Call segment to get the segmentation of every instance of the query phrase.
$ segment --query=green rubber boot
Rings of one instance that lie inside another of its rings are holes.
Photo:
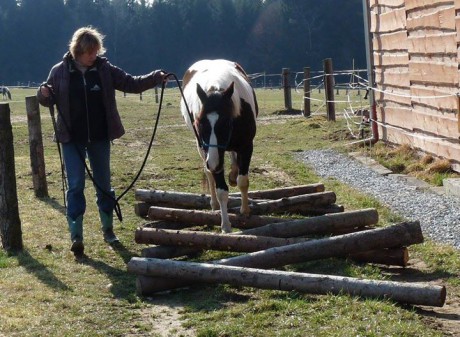
[[[101,221],[102,226],[101,227],[103,234],[104,240],[108,243],[112,243],[119,242],[118,238],[115,234],[113,230],[113,212],[107,213],[103,211],[99,210],[99,213]]]
[[[79,215],[75,220],[67,216],[67,220],[70,233],[71,243],[72,241],[71,250],[75,256],[75,257],[79,257],[83,256],[84,252],[83,235],[83,215]]]

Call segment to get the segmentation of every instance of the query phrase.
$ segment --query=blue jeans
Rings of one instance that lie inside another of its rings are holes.
[[[86,209],[86,201],[84,193],[85,183],[85,168],[83,159],[88,157],[95,185],[98,210],[108,213],[112,213],[115,203],[114,199],[115,193],[111,187],[110,158],[110,140],[96,141],[87,144],[72,142],[61,144],[65,167],[66,168],[68,187],[67,194],[67,216],[74,220],[79,216],[84,214]]]

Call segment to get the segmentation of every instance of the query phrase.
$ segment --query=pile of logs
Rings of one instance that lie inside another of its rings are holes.
[[[135,241],[140,244],[155,245],[142,249],[142,257],[134,257],[128,264],[128,271],[137,275],[137,290],[140,295],[148,296],[154,293],[189,286],[196,283],[224,283],[233,285],[257,287],[267,289],[292,290],[317,294],[334,293],[345,293],[364,297],[389,298],[399,302],[421,305],[443,306],[446,298],[446,287],[433,285],[357,279],[353,278],[273,270],[287,265],[328,258],[346,258],[354,261],[406,267],[409,259],[407,247],[424,241],[419,222],[405,222],[382,228],[374,228],[378,221],[378,215],[375,209],[344,211],[343,207],[336,204],[335,192],[326,192],[322,183],[278,189],[251,192],[251,216],[237,215],[240,200],[237,194],[232,194],[229,199],[229,208],[236,211],[230,217],[233,227],[241,230],[230,234],[222,234],[202,230],[204,226],[220,226],[220,214],[209,210],[210,197],[206,195],[150,190],[136,190],[136,198],[139,202],[135,208],[136,214],[152,221],[135,230]],[[201,263],[172,259],[176,257],[196,255],[204,250],[214,250],[245,253],[237,256]],[[286,214],[308,215],[309,217],[286,218]],[[279,217],[263,215],[278,213]],[[190,231],[183,228],[195,228]]]

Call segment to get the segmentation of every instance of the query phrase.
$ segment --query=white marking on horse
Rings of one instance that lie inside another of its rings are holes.
[[[217,146],[218,142],[214,127],[216,123],[219,118],[219,116],[216,111],[211,113],[207,114],[207,119],[209,120],[211,127],[211,132],[209,141],[209,145],[211,145],[211,146],[208,150],[206,161],[209,170],[212,172],[216,170],[219,164],[219,155]]]

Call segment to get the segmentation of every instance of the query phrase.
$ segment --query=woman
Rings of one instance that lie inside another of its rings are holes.
[[[71,250],[77,258],[84,255],[83,232],[83,218],[86,208],[86,202],[84,194],[85,180],[85,171],[84,162],[87,157],[91,166],[95,183],[97,202],[104,240],[109,243],[119,242],[113,230],[113,211],[115,203],[115,194],[110,183],[110,142],[122,136],[125,132],[117,108],[115,97],[115,90],[131,93],[139,93],[156,86],[166,80],[165,72],[158,70],[142,76],[133,76],[113,65],[104,57],[103,35],[92,27],[84,27],[75,31],[69,45],[69,50],[64,56],[62,61],[52,67],[46,83],[40,86],[37,95],[40,104],[49,107],[56,104],[58,108],[56,138],[61,143],[68,184],[67,197],[67,220],[72,243]]]

